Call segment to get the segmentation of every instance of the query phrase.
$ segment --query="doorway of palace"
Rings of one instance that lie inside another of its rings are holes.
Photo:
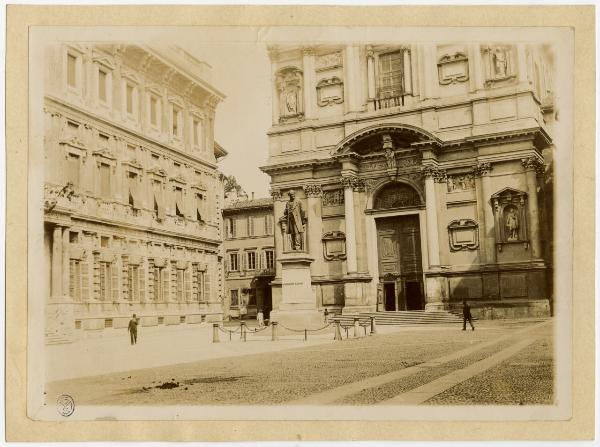
[[[409,310],[424,310],[422,261],[419,216],[415,214],[408,215],[380,218],[376,219],[378,246],[378,253],[380,281],[384,286],[384,307],[386,311]]]

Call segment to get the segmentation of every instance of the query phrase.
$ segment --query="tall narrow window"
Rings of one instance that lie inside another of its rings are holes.
[[[183,192],[182,188],[178,187],[175,187],[174,194],[175,192],[175,209],[176,215],[180,217],[184,217],[183,196]]]
[[[80,159],[79,155],[69,153],[68,158],[68,180],[74,187],[78,187],[80,184]]]
[[[100,301],[110,301],[111,297],[111,263],[105,262],[100,262],[100,272],[99,276],[100,288],[99,287],[100,296],[99,297]]]
[[[156,96],[152,95],[150,97],[150,121],[151,125],[158,128],[160,123],[159,118],[160,111],[159,110],[159,100]]]
[[[248,236],[254,236],[254,218],[251,216],[249,216],[248,219]]]
[[[160,302],[164,301],[163,286],[164,279],[165,275],[165,268],[155,267],[152,272],[153,290],[153,297],[154,301]]]
[[[231,299],[230,304],[231,307],[237,307],[239,306],[238,291],[237,289],[232,289],[234,290],[230,290],[230,295]]]
[[[140,297],[140,271],[139,266],[135,265],[129,265],[128,270],[128,296],[130,301],[138,301]]]
[[[206,220],[204,214],[204,198],[202,194],[198,193],[196,195],[196,217],[198,221],[202,221]]]
[[[273,233],[273,216],[269,214],[267,215],[265,215],[265,235],[272,235]]]
[[[403,61],[402,52],[399,51],[391,53],[383,54],[379,56],[379,64],[380,74],[379,79],[380,83],[379,88],[379,97],[383,98],[401,96],[403,93]]]
[[[100,175],[100,194],[102,198],[107,199],[111,198],[110,175],[110,166],[107,164],[101,163],[99,167]]]
[[[70,87],[77,88],[77,57],[71,54],[67,54],[67,85]]]
[[[238,271],[239,268],[238,263],[238,254],[236,253],[230,253],[229,258],[229,270],[232,271]]]
[[[228,221],[229,225],[228,232],[229,237],[231,238],[235,238],[236,236],[236,221],[234,218],[230,218]]]
[[[70,276],[69,290],[69,294],[72,299],[77,302],[80,302],[82,297],[82,289],[81,266],[79,260],[70,259],[70,268],[69,272]]]
[[[266,268],[269,269],[273,269],[274,267],[274,254],[273,250],[266,250],[265,253]]]
[[[247,269],[250,270],[255,270],[256,268],[256,252],[252,251],[251,252],[247,252]]]
[[[172,135],[175,137],[180,137],[181,125],[180,120],[181,122],[181,110],[175,106],[173,106],[172,109]]]
[[[100,69],[98,73],[98,97],[100,101],[107,102],[108,100],[107,91],[108,93],[108,74],[105,70]]]
[[[133,172],[128,172],[128,186],[129,192],[128,196],[129,204],[134,209],[140,209],[140,199],[138,196],[138,175]]]
[[[180,302],[184,301],[184,286],[185,288],[184,280],[184,276],[185,270],[181,269],[177,269],[176,272],[176,299],[179,303]]]
[[[202,302],[207,301],[204,299],[205,295],[204,291],[205,283],[205,271],[203,270],[198,270],[197,273],[196,294],[196,300],[200,302]]]
[[[134,86],[128,83],[126,86],[126,112],[131,115],[135,114],[134,113]]]

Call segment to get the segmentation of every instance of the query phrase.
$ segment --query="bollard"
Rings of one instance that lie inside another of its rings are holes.
[[[276,341],[278,340],[278,336],[277,331],[278,322],[274,321],[275,322],[271,322],[272,332],[272,341]]]
[[[245,343],[246,341],[246,326],[244,321],[242,321],[241,324],[241,338]]]
[[[359,319],[358,317],[354,317],[354,338],[358,338],[359,336]]]
[[[375,317],[373,316],[370,317],[371,323],[371,329],[370,334],[373,335],[377,333],[375,319]]]
[[[307,329],[304,329],[304,341],[307,341]]]
[[[334,340],[338,340],[338,341],[342,340],[342,337],[340,327],[340,322],[339,320],[335,320],[335,333]]]
[[[218,343],[220,342],[219,337],[219,324],[217,323],[213,323],[213,343]]]

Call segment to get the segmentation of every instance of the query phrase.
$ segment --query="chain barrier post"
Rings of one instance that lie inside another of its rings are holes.
[[[373,335],[377,333],[376,326],[375,318],[374,316],[370,316],[370,320],[371,326],[370,335]]]
[[[340,324],[340,320],[334,320],[335,324],[335,333],[334,340],[339,341],[343,340],[342,339]]]
[[[272,341],[277,341],[278,339],[278,335],[277,330],[278,326],[278,322],[271,322],[272,334]]]
[[[304,341],[307,341],[307,330],[305,327],[304,332]]]
[[[358,338],[359,336],[359,319],[358,317],[354,317],[354,338]]]
[[[241,324],[241,337],[244,342],[246,342],[246,325],[244,321],[242,321]]]
[[[219,323],[213,323],[213,343],[218,343],[220,342],[219,337],[219,332],[218,334],[219,328]]]

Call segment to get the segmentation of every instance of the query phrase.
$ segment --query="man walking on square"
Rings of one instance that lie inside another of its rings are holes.
[[[131,341],[131,345],[133,345],[137,343],[137,332],[138,320],[135,313],[132,318],[129,322],[128,329],[130,335]]]
[[[466,330],[466,325],[467,321],[468,321],[473,331],[475,330],[474,326],[472,322],[472,317],[470,309],[470,307],[464,299],[463,302],[463,326],[462,331]]]

